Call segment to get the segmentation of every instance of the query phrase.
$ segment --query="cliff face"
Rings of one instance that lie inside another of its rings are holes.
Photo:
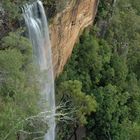
[[[55,75],[57,76],[58,74],[62,72],[63,68],[71,54],[74,46],[78,38],[80,33],[82,32],[84,28],[92,24],[97,10],[98,0],[78,0],[74,3],[71,2],[61,13],[58,13],[51,23],[50,28],[50,34],[53,52],[53,58]]]

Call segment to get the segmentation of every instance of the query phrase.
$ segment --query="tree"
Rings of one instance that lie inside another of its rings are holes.
[[[0,51],[0,121],[0,138],[4,140],[6,140],[10,138],[11,140],[15,140],[16,139],[16,135],[19,130],[23,130],[23,125],[25,129],[25,121],[29,116],[36,115],[39,111],[39,109],[37,105],[39,97],[39,85],[38,78],[36,75],[37,70],[36,70],[32,61],[31,45],[27,39],[23,37],[20,37],[19,34],[15,33],[10,33],[9,35],[2,39],[2,40],[1,44],[3,49],[1,50]]]
[[[77,129],[80,125],[83,125],[87,123],[87,115],[90,115],[91,113],[96,111],[97,104],[93,96],[86,95],[85,93],[81,91],[82,89],[82,83],[76,80],[73,81],[72,80],[61,82],[57,90],[57,102],[66,105],[63,107],[67,109],[62,113],[65,114],[66,112],[67,116],[64,118],[62,118],[62,122],[63,121],[67,121],[68,125],[63,125],[62,126],[61,121],[57,124],[61,126],[61,129],[59,133],[60,134],[59,137],[61,139],[69,139],[69,138]],[[75,129],[74,132],[71,129],[71,125],[73,125],[74,129]],[[73,132],[69,132],[65,130],[64,131],[65,127],[67,127],[67,130],[69,130]],[[67,118],[67,117],[71,119],[69,120],[63,120],[63,119]],[[63,111],[63,110],[64,109],[60,110]],[[71,122],[69,121],[72,120]]]

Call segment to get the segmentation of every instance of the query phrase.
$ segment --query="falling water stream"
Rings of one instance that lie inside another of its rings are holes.
[[[40,102],[41,107],[43,107],[43,111],[46,111],[51,112],[45,117],[49,118],[48,120],[48,124],[49,128],[47,132],[44,137],[44,140],[55,140],[55,104],[54,85],[54,78],[53,73],[52,58],[51,45],[49,35],[48,25],[44,9],[42,2],[39,0],[37,0],[37,1],[31,4],[26,4],[23,8],[23,14],[26,25],[28,29],[29,35],[33,48],[33,57],[41,73],[46,75],[46,77],[44,76],[40,76],[41,86],[40,95],[41,93],[41,98],[39,102]]]

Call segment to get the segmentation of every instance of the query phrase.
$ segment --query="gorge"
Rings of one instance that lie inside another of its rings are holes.
[[[140,0],[34,0],[1,0],[0,3],[0,140],[93,140],[140,140],[140,46]]]
[[[33,58],[35,65],[37,65],[39,72],[41,76],[38,80],[41,86],[40,92],[41,98],[39,102],[39,106],[45,111],[49,112],[46,117],[46,121],[48,121],[48,126],[49,128],[45,136],[45,140],[55,140],[55,105],[53,69],[54,71],[54,75],[57,76],[63,71],[63,68],[71,54],[74,46],[83,30],[88,26],[92,24],[96,14],[98,4],[98,0],[90,0],[84,1],[80,0],[74,1],[69,1],[61,12],[60,10],[49,22],[49,28],[48,26],[45,13],[46,12],[43,8],[42,2],[38,0],[37,2],[33,2],[26,3],[27,0],[23,1],[24,6],[20,3],[22,5],[18,5],[18,2],[17,3],[9,1],[2,1],[2,4],[0,4],[0,27],[1,33],[0,38],[6,35],[13,30],[24,25],[23,21],[16,20],[20,15],[18,10],[16,6],[24,7],[22,9],[24,19],[28,30],[29,38],[31,42],[33,49]],[[26,133],[33,134],[30,132],[24,132],[22,127],[23,134],[20,134],[18,139],[22,139],[22,137],[26,138]],[[53,60],[51,57],[51,47],[53,54]],[[5,138],[11,136],[11,131]],[[27,50],[21,49],[21,53],[25,51]],[[13,7],[13,9],[9,9],[9,6]],[[15,16],[12,19],[12,14]],[[48,104],[46,109],[46,103]],[[6,14],[8,16],[5,18]],[[14,127],[12,131],[14,131]],[[52,64],[53,61],[53,66]],[[49,32],[50,29],[50,33]],[[49,37],[50,34],[50,38]]]

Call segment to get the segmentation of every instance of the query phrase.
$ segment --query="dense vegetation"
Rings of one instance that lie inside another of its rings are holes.
[[[100,0],[98,13],[96,19],[96,25],[85,30],[74,50],[70,60],[65,67],[64,71],[56,81],[56,100],[58,107],[58,130],[57,135],[59,140],[70,140],[80,126],[84,126],[86,129],[86,140],[140,140],[140,134],[140,60],[140,4],[139,0],[118,0],[116,4],[114,0]],[[1,32],[0,37],[0,140],[9,140],[22,139],[22,136],[28,140],[41,136],[38,131],[47,129],[47,125],[42,123],[38,117],[35,117],[40,111],[37,105],[39,97],[39,83],[37,75],[38,71],[32,61],[32,50],[31,45],[28,39],[22,36],[26,32],[18,28],[23,24],[20,7],[29,0],[2,0],[0,4],[0,28]],[[62,11],[69,0],[43,0],[44,5],[47,9],[49,17],[53,17],[58,12]]]
[[[84,125],[86,128],[86,140],[140,140],[140,71],[139,73],[140,63],[140,17],[139,12],[140,8],[140,4],[138,0],[122,0],[116,2],[118,3],[113,3],[113,1],[107,1],[101,0],[100,2],[98,15],[96,19],[96,25],[86,30],[80,38],[79,43],[76,45],[71,58],[68,63],[65,67],[64,71],[61,75],[57,80],[57,95],[61,98],[60,94],[63,94],[62,89],[65,90],[65,94],[71,95],[73,93],[72,89],[76,88],[77,84],[76,85],[75,80],[79,83],[81,83],[81,91],[85,93],[96,100],[97,104],[91,105],[91,106],[96,108],[96,112],[91,113],[93,114],[86,115],[86,123],[81,123],[80,119],[75,125],[75,121],[67,124],[58,124],[61,129],[62,130],[58,133],[62,135],[61,140],[70,139],[70,136],[75,134],[75,132],[79,126]],[[77,103],[79,103],[80,97],[75,94],[71,97],[72,102],[76,101],[73,96],[76,96]],[[75,88],[70,83],[75,83]],[[69,91],[67,85],[69,83]],[[64,102],[68,100],[66,100],[60,100]],[[89,108],[86,108],[85,115],[87,110]],[[86,103],[86,98],[84,100]]]
[[[35,1],[33,0],[1,0],[0,5],[0,28],[2,32],[0,35],[0,39],[3,35],[3,34],[13,30],[18,28],[24,24],[23,20],[22,11],[23,5],[26,3],[32,3]],[[42,0],[43,3],[46,10],[46,14],[49,20],[56,15],[56,14],[64,9],[68,3],[69,2],[73,3],[73,4],[77,1],[73,0],[72,1],[68,0]]]
[[[26,122],[27,124],[28,118],[28,117],[32,117],[30,116],[35,115],[39,112],[39,110],[37,106],[37,101],[39,98],[38,89],[39,91],[36,73],[37,71],[33,63],[32,62],[32,51],[31,46],[29,42],[26,38],[21,36],[21,32],[20,30],[14,33],[10,32],[8,36],[3,37],[0,43],[1,44],[0,57],[0,139],[3,140],[9,139],[14,140],[16,139],[18,130],[19,131],[24,131],[25,127],[27,127]]]
[[[42,137],[46,132],[48,128],[47,122],[43,122],[43,114],[40,110],[38,106],[39,96],[39,90],[40,86],[39,79],[38,75],[40,75],[38,70],[34,64],[32,58],[32,48],[29,40],[25,37],[26,31],[23,27],[25,27],[22,12],[23,5],[28,2],[32,4],[33,0],[1,0],[0,5],[0,140],[13,140],[18,139],[16,140],[23,139],[30,140],[34,138]],[[60,0],[56,1],[52,0],[43,0],[43,3],[46,9],[46,12],[49,17],[49,19],[53,17],[56,13],[64,9],[68,1]]]

